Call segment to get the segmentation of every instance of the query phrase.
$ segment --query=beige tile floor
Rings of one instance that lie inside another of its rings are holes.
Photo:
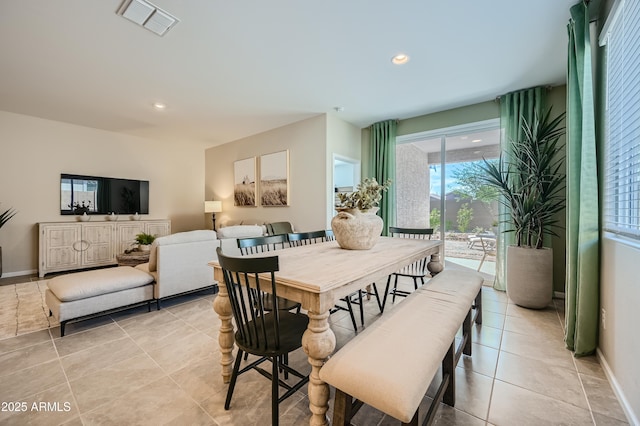
[[[239,378],[230,411],[223,409],[226,387],[221,383],[217,337],[220,322],[210,306],[215,295],[204,293],[171,300],[162,310],[149,313],[143,307],[68,326],[68,334],[61,339],[56,324],[51,328],[0,340],[0,424],[83,425],[103,424],[134,425],[178,424],[183,425],[264,425],[270,422],[270,382],[255,372],[247,373]],[[596,357],[576,359],[564,347],[562,338],[563,304],[559,300],[543,311],[526,310],[509,303],[505,294],[484,287],[484,323],[473,327],[473,357],[461,357],[456,372],[456,408],[440,405],[436,425],[617,425],[628,424]],[[308,399],[304,388],[280,405],[280,416],[282,425],[308,425]],[[339,347],[354,336],[348,314],[342,311],[330,316]],[[372,408],[364,407],[353,420],[355,425],[385,425],[399,423]],[[365,325],[378,319],[378,308],[372,299],[365,306]],[[306,357],[300,349],[289,358],[292,364],[308,373]],[[398,299],[391,309],[401,308],[403,299]]]

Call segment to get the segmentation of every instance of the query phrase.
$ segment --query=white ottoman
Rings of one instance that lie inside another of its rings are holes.
[[[55,277],[47,282],[48,288],[45,293],[45,301],[52,315],[61,323],[61,337],[64,336],[65,326],[68,321],[86,319],[117,309],[147,302],[150,311],[153,298],[153,276],[141,270],[128,266],[121,267],[108,268],[68,274]]]

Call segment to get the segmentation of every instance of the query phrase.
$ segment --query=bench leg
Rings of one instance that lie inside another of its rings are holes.
[[[448,383],[446,390],[443,396],[443,402],[451,407],[455,406],[455,361],[456,357],[455,338],[442,361],[442,372],[443,382],[445,379]]]
[[[334,409],[333,426],[342,426],[349,425],[353,414],[352,413],[353,398],[349,395],[345,393],[338,389],[336,389],[335,400],[334,405]]]
[[[67,321],[63,321],[60,323],[60,327],[61,337],[64,337],[65,332],[65,328]]]
[[[473,317],[472,309],[470,309],[463,323],[463,338],[465,339],[465,343],[463,349],[463,354],[470,356],[472,355],[472,335],[471,331],[472,321],[472,315]]]
[[[482,289],[481,287],[475,299],[475,306],[476,312],[475,323],[478,324],[482,324]]]

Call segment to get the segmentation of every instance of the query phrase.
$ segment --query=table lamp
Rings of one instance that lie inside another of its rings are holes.
[[[213,230],[215,231],[216,230],[215,223],[215,214],[222,211],[222,208],[221,201],[205,201],[205,213],[212,213]]]

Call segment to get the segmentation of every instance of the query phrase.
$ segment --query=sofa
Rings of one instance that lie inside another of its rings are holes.
[[[99,269],[60,275],[49,280],[45,294],[45,301],[51,313],[61,323],[61,336],[64,336],[66,322],[77,321],[101,315],[145,302],[151,310],[151,302],[156,301],[159,310],[162,299],[211,287],[216,288],[217,283],[213,278],[213,269],[207,264],[216,258],[216,249],[220,244],[214,231],[199,230],[179,233],[157,238],[151,246],[149,262],[134,267],[126,266]],[[234,240],[227,242],[225,246],[232,244],[237,245]]]
[[[237,246],[237,239],[258,237],[270,235],[284,234],[294,232],[293,227],[290,222],[282,222],[264,223],[257,221],[244,219],[235,221],[229,220],[222,224],[217,232],[217,236],[220,242],[220,246],[225,254],[232,256],[239,256],[241,254]]]
[[[136,266],[136,269],[143,271],[153,276],[155,284],[154,289],[154,297],[158,302],[158,308],[160,308],[160,301],[166,298],[218,285],[213,278],[213,270],[207,263],[216,259],[216,248],[220,245],[215,232],[208,230],[197,230],[179,233],[157,238],[151,244],[149,262]]]

